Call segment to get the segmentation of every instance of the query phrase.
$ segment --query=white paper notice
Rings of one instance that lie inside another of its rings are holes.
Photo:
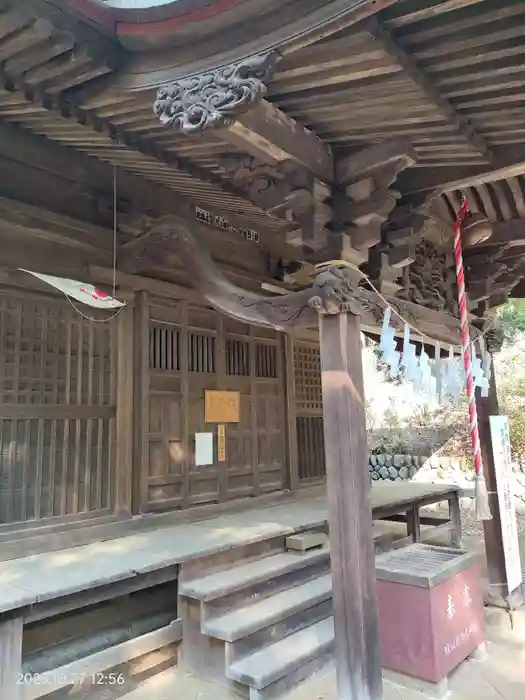
[[[508,420],[506,416],[489,416],[497,490],[501,522],[503,546],[509,593],[513,591],[522,584],[522,575],[514,498],[512,485],[513,481]]]
[[[213,455],[214,439],[214,433],[195,433],[195,462],[196,466],[208,466],[214,463]]]

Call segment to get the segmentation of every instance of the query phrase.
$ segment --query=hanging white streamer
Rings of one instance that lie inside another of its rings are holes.
[[[484,398],[488,397],[490,388],[490,383],[492,376],[492,355],[487,351],[484,337],[480,336],[479,340],[480,354],[483,368],[484,380],[481,389],[481,396]]]
[[[443,383],[442,371],[441,350],[441,346],[438,341],[435,346],[435,355],[434,360],[432,364],[432,375],[435,382],[435,398],[437,402],[441,402],[443,391],[442,387]]]

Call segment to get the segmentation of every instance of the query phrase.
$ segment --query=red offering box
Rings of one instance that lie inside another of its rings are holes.
[[[481,588],[481,574],[478,555],[451,548],[415,544],[406,548],[378,556],[376,560],[376,569],[383,667],[437,684],[484,642],[484,609]]]

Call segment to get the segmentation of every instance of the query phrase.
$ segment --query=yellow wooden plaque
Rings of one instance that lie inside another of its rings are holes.
[[[226,462],[226,426],[223,424],[219,424],[217,430],[218,428],[218,462]]]
[[[205,423],[240,423],[240,393],[229,391],[205,391]]]

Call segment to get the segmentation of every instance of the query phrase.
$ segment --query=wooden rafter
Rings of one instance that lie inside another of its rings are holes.
[[[488,162],[492,161],[493,156],[485,140],[479,135],[474,130],[463,117],[458,114],[450,102],[442,97],[431,81],[424,73],[417,64],[396,42],[388,31],[381,26],[377,20],[373,18],[367,22],[367,27],[372,35],[381,45],[388,54],[397,61],[405,73],[438,108],[449,124],[471,144],[474,149],[484,156]]]

